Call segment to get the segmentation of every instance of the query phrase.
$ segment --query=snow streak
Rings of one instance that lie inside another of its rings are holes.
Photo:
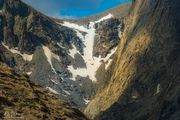
[[[107,62],[110,58],[113,53],[114,55],[115,50],[113,49],[110,54],[108,54],[106,58],[102,58],[101,56],[97,57],[94,57],[93,54],[94,39],[96,34],[95,35],[96,29],[94,27],[95,24],[111,18],[113,17],[112,14],[108,14],[108,15],[96,21],[90,22],[88,28],[83,27],[85,26],[80,26],[76,24],[67,22],[65,22],[61,25],[74,29],[77,33],[77,36],[82,40],[85,46],[84,51],[84,55],[82,55],[83,58],[85,62],[87,67],[85,68],[79,68],[75,69],[73,66],[73,65],[68,66],[68,69],[73,75],[72,79],[75,80],[77,76],[85,77],[89,77],[92,81],[96,81],[96,76],[95,78],[96,72],[102,63],[102,61]],[[74,49],[70,50],[70,55],[73,57],[78,52],[73,44],[73,48]],[[83,34],[80,32],[85,32],[87,33],[84,37]]]

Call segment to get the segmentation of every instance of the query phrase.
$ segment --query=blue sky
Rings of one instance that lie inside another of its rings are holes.
[[[30,5],[36,9],[42,12],[47,15],[54,17],[63,18],[79,18],[95,14],[102,12],[110,8],[114,7],[123,3],[129,2],[132,0],[21,0],[23,1]]]

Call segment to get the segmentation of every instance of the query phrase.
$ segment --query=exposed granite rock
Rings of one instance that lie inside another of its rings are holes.
[[[56,23],[55,21],[48,17],[40,13],[29,6],[25,4],[20,0],[1,0],[0,3],[0,60],[7,64],[11,67],[15,69],[19,74],[29,74],[32,81],[37,83],[44,87],[51,86],[54,88],[58,88],[60,96],[63,96],[63,94],[60,94],[63,89],[61,85],[57,85],[53,83],[52,78],[60,84],[63,78],[69,78],[71,75],[67,68],[68,65],[72,64],[69,58],[69,49],[72,49],[72,44],[74,44],[78,51],[83,55],[83,50],[82,50],[84,46],[81,40],[77,36],[75,31]],[[48,47],[48,48],[51,53],[56,55],[56,59],[49,56],[52,62],[52,66],[48,63],[47,58],[42,48],[44,46]],[[28,60],[23,59],[23,54],[32,55],[32,60],[28,61]],[[52,67],[53,65],[56,71],[52,71]],[[14,50],[16,50],[16,53],[13,53]]]
[[[113,73],[110,80],[108,85],[106,85],[104,89],[98,92],[93,100],[89,104],[85,111],[86,114],[91,118],[95,118],[99,120],[179,120],[180,116],[180,87],[179,83],[180,79],[180,35],[180,0],[134,0],[131,9],[131,13],[125,19],[125,32],[118,47],[116,54],[116,59],[114,59],[114,69],[111,70]]]
[[[69,47],[70,43],[77,38],[75,37],[76,33],[73,31],[65,27],[61,26],[61,28],[52,20],[46,16],[45,16],[23,3],[19,0],[3,0],[2,12],[3,22],[4,20],[3,27],[3,35],[4,37],[0,40],[7,44],[10,48],[17,47],[22,53],[24,52],[30,54],[32,54],[35,50],[37,46],[42,45],[52,44],[53,47],[57,42],[61,44],[66,47]]]
[[[119,33],[123,31],[123,21],[122,21],[118,19],[113,18],[99,23],[97,24],[96,25],[96,34],[94,44],[93,55],[98,57],[100,55],[102,57],[106,57],[109,51],[113,48],[118,45],[120,37]]]

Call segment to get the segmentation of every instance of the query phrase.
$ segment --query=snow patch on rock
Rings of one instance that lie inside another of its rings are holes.
[[[112,59],[109,59],[105,65],[105,69],[107,70],[110,65],[112,61]]]
[[[156,94],[160,93],[160,86],[161,88],[160,84],[157,85]]]
[[[31,75],[32,73],[32,71],[26,73],[27,75]]]
[[[97,21],[94,22],[97,23],[98,23],[111,18],[113,17],[113,15],[109,13],[108,15],[103,17]]]
[[[46,87],[46,89],[47,89],[53,93],[56,94],[58,94],[58,92],[53,89],[49,87]]]
[[[56,44],[61,48],[66,49],[66,48],[59,43]]]
[[[106,58],[102,58],[101,56],[97,57],[94,57],[93,54],[94,39],[96,34],[96,30],[94,26],[95,24],[111,18],[114,16],[112,14],[108,14],[108,15],[103,17],[100,19],[96,21],[90,22],[88,26],[88,28],[86,28],[83,26],[78,25],[73,23],[65,22],[61,25],[74,29],[77,33],[77,36],[81,39],[85,46],[84,50],[84,55],[82,55],[82,59],[83,58],[85,62],[87,67],[85,68],[79,68],[75,69],[73,66],[73,65],[68,66],[68,70],[73,74],[72,79],[75,80],[77,76],[85,77],[89,77],[92,81],[96,81],[96,76],[95,78],[96,72],[102,63],[102,61],[106,61],[109,60],[110,56],[115,53],[114,52],[113,50],[110,54],[108,54]],[[73,58],[77,51],[77,50],[74,45],[72,50],[70,50],[70,54]],[[88,33],[84,36],[83,35],[80,31]]]
[[[33,57],[33,53],[32,55],[30,55],[23,53],[23,54],[19,51],[16,49],[12,49],[11,47],[11,49],[6,45],[3,43],[2,44],[6,49],[15,54],[17,54],[21,56],[22,56],[22,58],[26,61],[31,61]]]
[[[64,92],[68,95],[71,95],[70,92],[69,92],[65,90],[62,91]]]
[[[91,100],[85,99],[84,100],[85,104],[87,105],[90,101]]]
[[[50,80],[55,84],[59,84],[56,80],[52,79]]]
[[[119,25],[118,28],[119,35],[118,33],[119,37],[120,39],[122,35],[121,27],[123,26]]]
[[[69,54],[73,59],[75,55],[79,53],[80,54],[76,48],[75,45],[71,45],[74,47],[68,51],[71,52]]]
[[[54,67],[53,66],[52,62],[52,58],[54,58],[58,60],[59,60],[59,56],[58,56],[51,52],[51,51],[48,47],[44,46],[41,48],[43,48],[45,56],[47,57],[47,60],[49,64],[51,67],[51,68],[56,75],[57,73]]]
[[[110,66],[112,62],[112,58],[111,57],[115,52],[117,48],[113,48],[115,49],[112,49],[108,55],[104,58],[104,60],[106,64],[105,65],[105,69],[107,70],[109,66]]]
[[[68,27],[79,31],[88,32],[88,29],[83,26],[78,25],[74,23],[66,22],[66,21],[62,24],[60,24],[66,27]]]

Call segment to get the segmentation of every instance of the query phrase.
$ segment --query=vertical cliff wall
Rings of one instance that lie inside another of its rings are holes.
[[[125,18],[125,32],[122,39],[116,52],[116,59],[114,61],[115,66],[113,70],[113,74],[110,81],[109,85],[103,89],[103,91],[99,92],[86,109],[85,112],[90,118],[95,118],[105,120],[174,120],[178,120],[180,116],[179,117],[180,101],[180,84],[179,86],[180,78],[180,0],[134,0],[132,5],[130,14]]]

